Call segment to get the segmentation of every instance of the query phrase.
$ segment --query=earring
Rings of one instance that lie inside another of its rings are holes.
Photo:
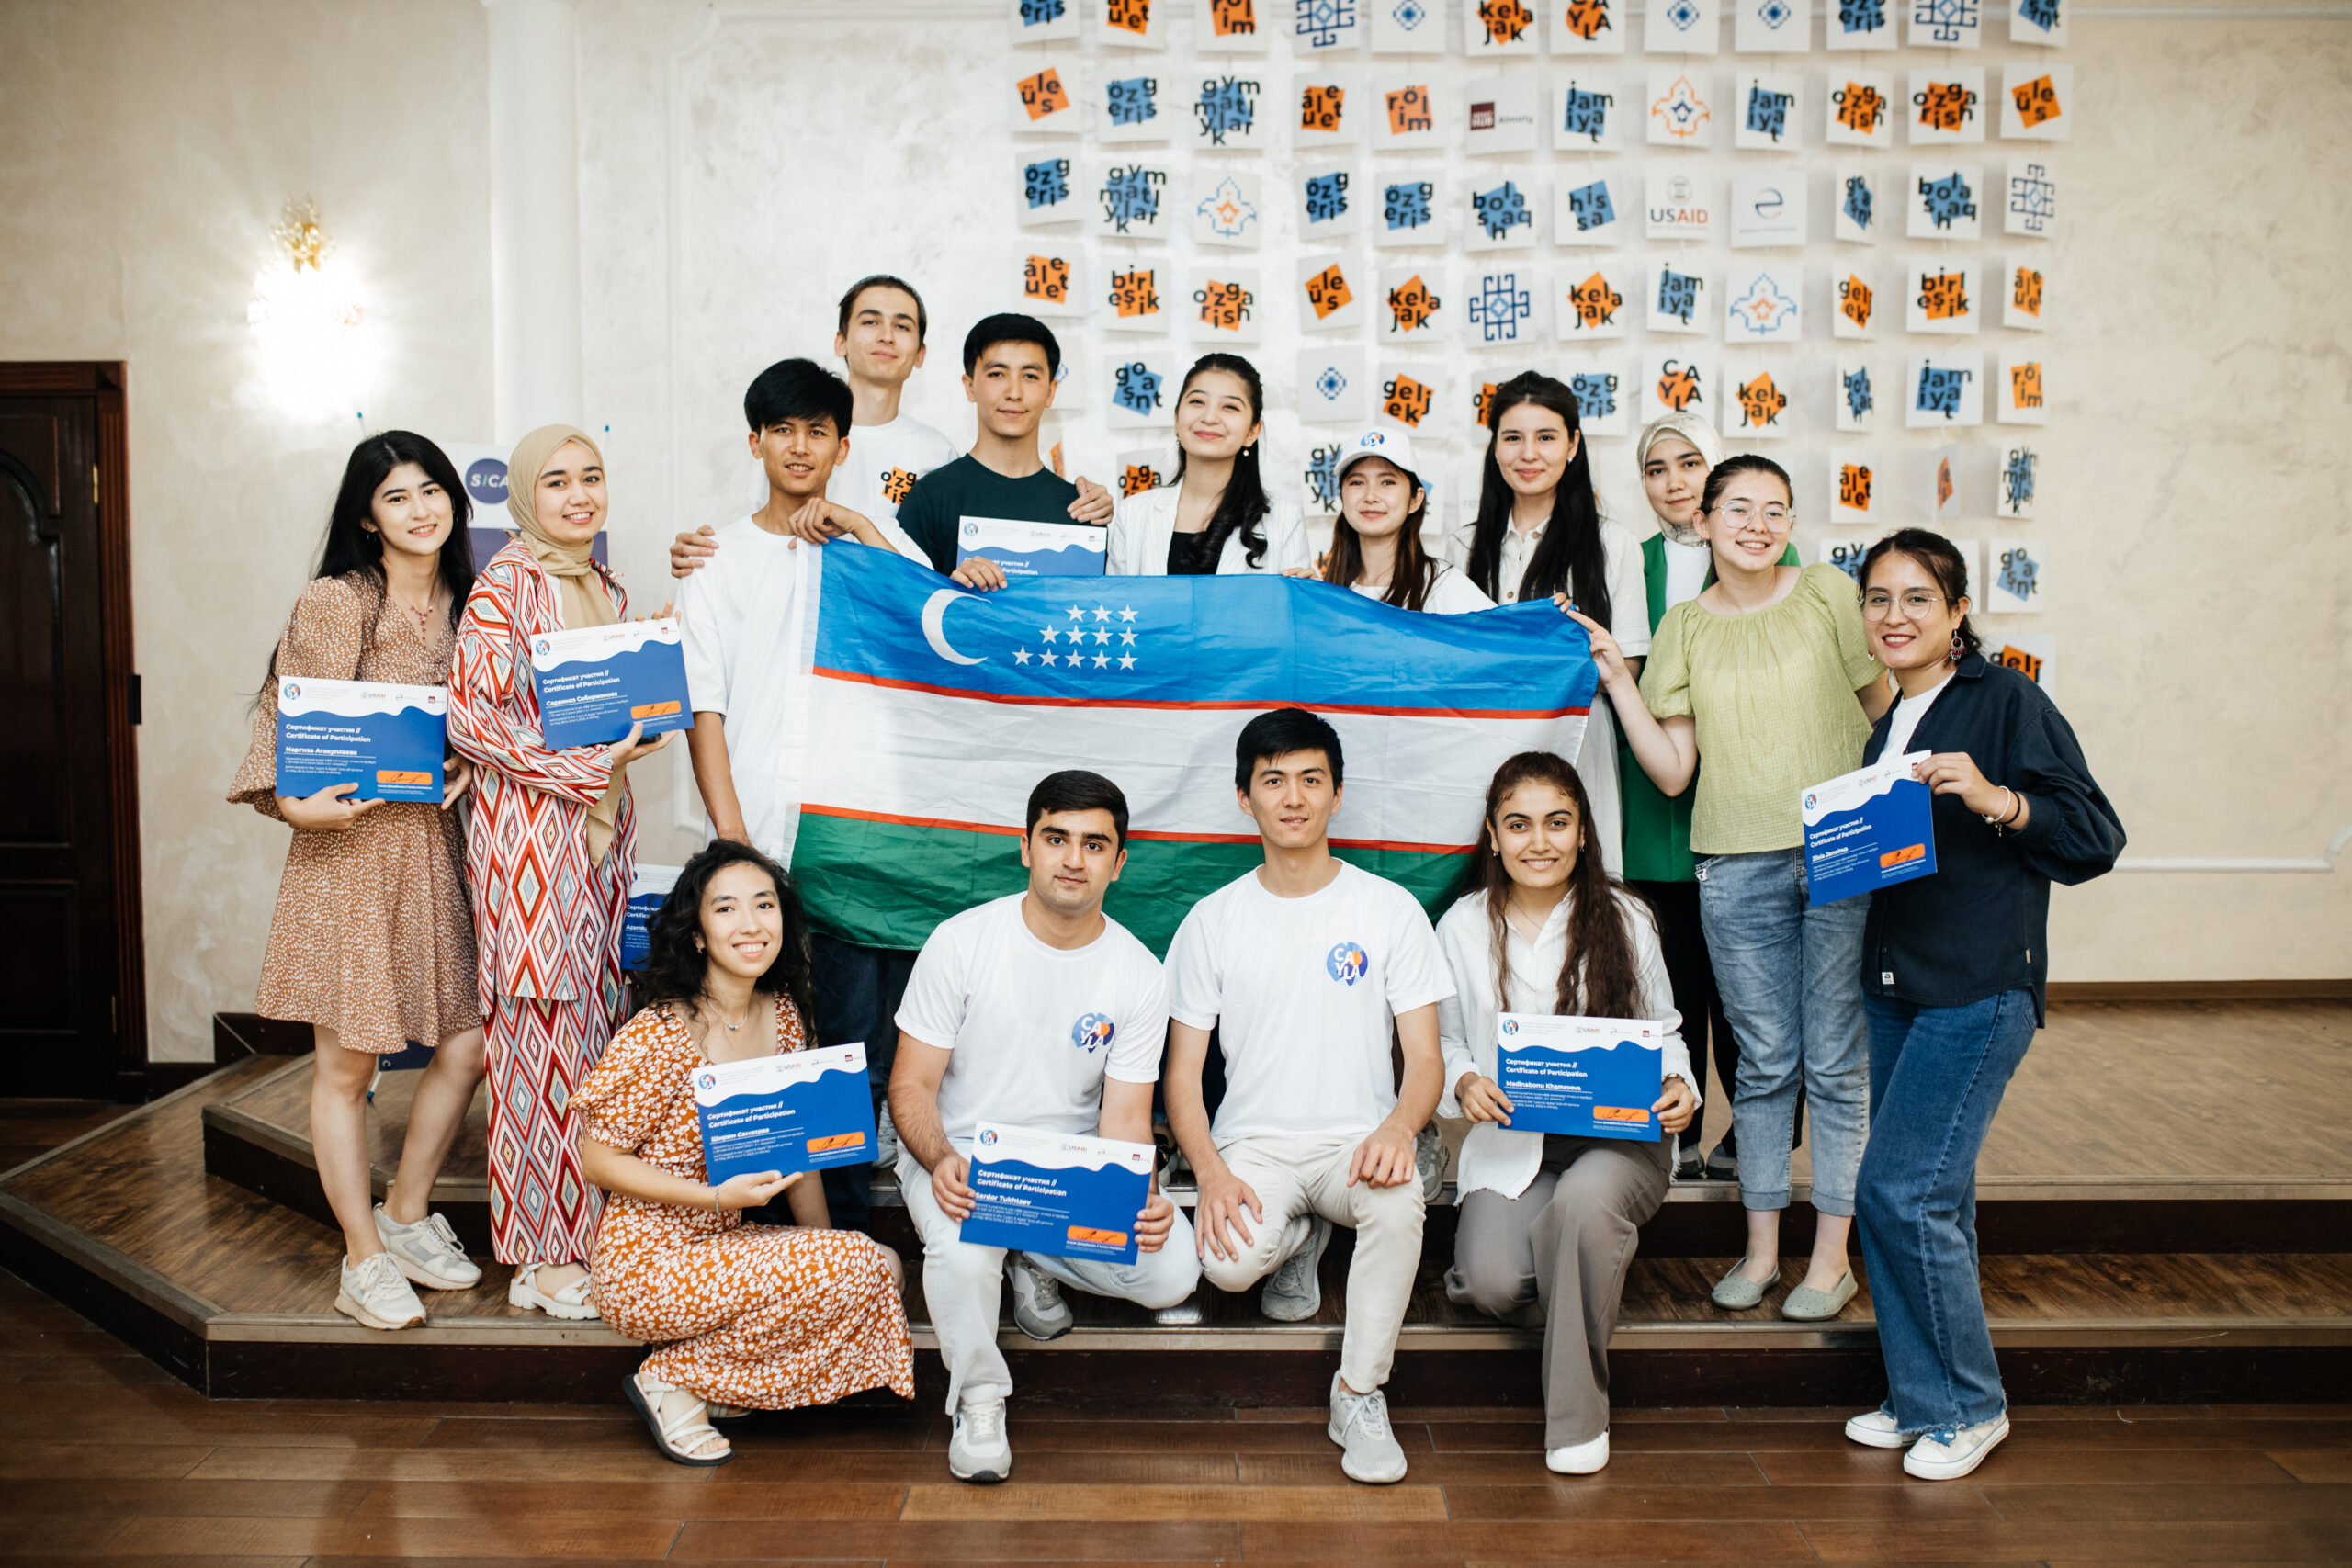
[[[1963,658],[1966,652],[1964,642],[1956,629],[1952,637],[1949,655],[1949,661],[1956,663]]]

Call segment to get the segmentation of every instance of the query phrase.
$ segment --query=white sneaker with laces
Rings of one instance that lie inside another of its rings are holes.
[[[426,1315],[413,1291],[390,1253],[376,1253],[354,1266],[346,1256],[342,1261],[335,1308],[369,1328],[390,1331],[423,1325]]]
[[[1583,1443],[1563,1446],[1547,1450],[1545,1458],[1546,1468],[1554,1473],[1577,1475],[1597,1473],[1607,1465],[1610,1454],[1608,1431],[1604,1430],[1601,1434]]]
[[[1902,1449],[1910,1446],[1913,1440],[1904,1436],[1894,1417],[1883,1407],[1850,1418],[1845,1426],[1845,1435],[1849,1440],[1860,1445],[1879,1449]]]
[[[1016,1251],[1007,1257],[1007,1269],[1013,1290],[1015,1324],[1024,1335],[1035,1340],[1051,1341],[1071,1331],[1075,1316],[1063,1299],[1059,1281],[1047,1274],[1025,1255]]]
[[[1443,1185],[1444,1151],[1442,1132],[1432,1121],[1417,1134],[1415,1143],[1415,1166],[1425,1203],[1436,1204],[1442,1197]]]
[[[1955,1431],[1947,1430],[1932,1432],[1919,1438],[1905,1455],[1903,1468],[1911,1476],[1930,1480],[1956,1480],[1972,1473],[2008,1434],[2010,1423],[2005,1413],[1992,1420]]]
[[[1321,1306],[1319,1263],[1331,1237],[1332,1224],[1317,1214],[1310,1217],[1310,1233],[1306,1243],[1278,1268],[1261,1289],[1261,1304],[1263,1314],[1277,1321],[1295,1322],[1312,1318]]]
[[[949,1471],[956,1479],[978,1484],[1000,1483],[1010,1476],[1012,1455],[1007,1431],[1005,1401],[999,1399],[960,1404],[956,1416],[948,1455]]]
[[[1407,1459],[1392,1430],[1383,1391],[1376,1389],[1363,1394],[1347,1390],[1335,1371],[1330,1389],[1328,1436],[1343,1448],[1342,1472],[1359,1483],[1382,1484],[1398,1482],[1407,1474]]]
[[[422,1221],[408,1224],[393,1220],[383,1204],[377,1204],[373,1212],[378,1233],[401,1272],[413,1283],[438,1290],[468,1289],[481,1282],[481,1269],[469,1259],[443,1214],[432,1212]]]

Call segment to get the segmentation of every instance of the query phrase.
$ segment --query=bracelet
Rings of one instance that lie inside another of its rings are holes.
[[[1982,821],[1996,829],[2002,827],[2014,814],[2017,808],[2016,795],[2008,786],[2004,786],[2004,795],[2008,798],[2010,804],[2001,813],[1979,814]]]
[[[2002,819],[2001,825],[2006,826],[2020,818],[2025,810],[2023,798],[2005,786],[2005,791],[2010,795],[2012,802],[2010,810]]]

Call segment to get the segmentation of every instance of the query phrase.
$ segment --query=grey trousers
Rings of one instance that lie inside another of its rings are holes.
[[[1449,1300],[1504,1319],[1538,1302],[1544,1310],[1543,1380],[1547,1450],[1586,1442],[1608,1430],[1610,1414],[1607,1348],[1618,1318],[1622,1292],[1637,1242],[1637,1227],[1657,1213],[1670,1183],[1669,1144],[1547,1135],[1542,1169],[1519,1198],[1482,1190],[1464,1196],[1459,1209],[1455,1262],[1444,1279]]]

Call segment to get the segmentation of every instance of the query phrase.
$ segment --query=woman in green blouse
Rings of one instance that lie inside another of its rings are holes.
[[[1785,470],[1764,457],[1742,454],[1709,471],[1697,524],[1712,552],[1715,582],[1661,619],[1638,683],[1607,630],[1581,617],[1627,742],[1646,775],[1668,796],[1698,784],[1690,829],[1705,937],[1726,1012],[1743,1047],[1734,1095],[1747,1254],[1714,1290],[1716,1303],[1736,1309],[1761,1304],[1779,1277],[1780,1213],[1790,1199],[1790,1142],[1801,1083],[1812,1107],[1815,1232],[1810,1269],[1782,1303],[1782,1316],[1804,1320],[1834,1317],[1856,1292],[1846,1252],[1867,1121],[1868,1081],[1859,985],[1865,898],[1809,908],[1799,806],[1803,790],[1860,767],[1871,724],[1891,703],[1883,671],[1869,652],[1853,581],[1833,566],[1801,570],[1782,562],[1792,524],[1792,494]]]

